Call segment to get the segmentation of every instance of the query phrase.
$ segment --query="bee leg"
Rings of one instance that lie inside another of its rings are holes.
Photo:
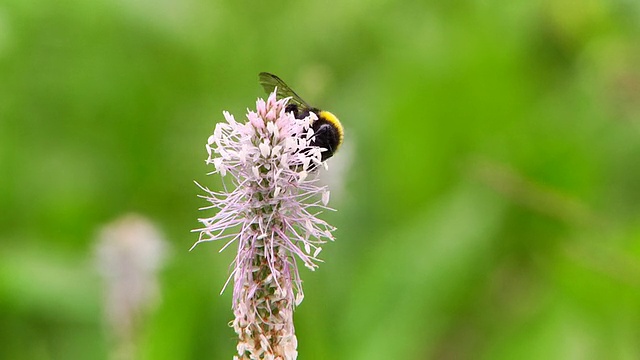
[[[324,161],[329,158],[333,155],[333,147],[331,141],[331,139],[335,137],[331,125],[323,124],[314,129],[314,134],[310,140],[310,145],[320,147],[324,149],[321,153],[321,161]],[[318,168],[318,164],[311,162],[307,170],[311,172]],[[300,152],[307,157],[310,157],[309,150],[311,149],[305,149]]]
[[[312,139],[312,145],[320,147],[326,149],[321,154],[321,161],[325,161],[333,155],[334,151],[334,144],[337,144],[338,139],[336,137],[335,130],[331,125],[327,124],[322,124],[316,129],[314,129],[314,135]]]

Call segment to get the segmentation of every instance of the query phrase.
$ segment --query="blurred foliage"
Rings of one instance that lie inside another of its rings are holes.
[[[161,275],[162,303],[144,319],[135,350],[140,359],[230,359],[235,350],[230,293],[220,294],[234,250],[218,254],[216,244],[206,244],[189,253],[202,202],[192,180],[217,185],[206,173],[204,144],[225,109],[240,117],[262,92],[256,74],[266,70],[280,75],[308,101],[338,114],[346,129],[344,149],[330,161],[329,180],[336,183],[331,204],[339,210],[323,217],[338,228],[336,242],[326,246],[320,271],[304,273],[306,298],[295,314],[301,359],[640,359],[640,66],[640,3],[628,0],[585,0],[404,2],[384,1],[327,2],[162,0],[62,1],[4,0],[0,5],[0,333],[1,359],[108,359],[113,345],[104,326],[102,285],[93,260],[98,228],[130,210],[154,218],[172,244],[171,260]]]

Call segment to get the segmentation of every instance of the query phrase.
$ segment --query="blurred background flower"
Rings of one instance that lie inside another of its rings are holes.
[[[151,221],[138,214],[127,214],[104,226],[99,233],[96,246],[96,264],[104,283],[104,297],[105,316],[112,347],[110,359],[118,360],[135,359],[139,333],[150,311],[156,307],[160,300],[158,281],[158,272],[162,267],[166,257],[166,243],[160,231]]]
[[[233,252],[187,251],[198,236],[191,233],[200,203],[193,180],[220,190],[214,177],[207,177],[205,142],[224,110],[239,114],[263,92],[256,78],[261,70],[280,75],[306,100],[337,115],[345,126],[345,152],[351,146],[343,181],[338,212],[326,214],[337,241],[322,252],[326,262],[317,272],[304,272],[306,301],[296,310],[296,331],[301,359],[589,359],[632,359],[640,357],[640,240],[640,67],[640,3],[627,0],[586,0],[412,2],[360,1],[326,3],[221,1],[5,0],[0,5],[0,342],[0,359],[106,359],[111,349],[102,325],[102,284],[92,262],[96,230],[129,210],[148,215],[161,226],[175,253],[158,280],[164,299],[142,326],[137,356],[141,359],[230,359],[234,352],[234,332],[229,327],[231,293],[219,294]],[[341,162],[339,151],[329,164]]]

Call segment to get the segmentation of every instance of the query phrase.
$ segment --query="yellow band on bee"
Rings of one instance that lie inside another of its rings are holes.
[[[339,134],[339,144],[342,144],[344,135],[343,132],[343,128],[340,122],[337,117],[333,114],[327,111],[322,110],[320,111],[319,112],[318,117],[324,119],[334,125],[334,126],[337,130]]]

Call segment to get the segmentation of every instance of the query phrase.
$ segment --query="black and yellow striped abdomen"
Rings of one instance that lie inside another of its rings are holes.
[[[323,161],[331,157],[338,149],[342,143],[344,137],[343,128],[340,122],[335,115],[327,111],[318,111],[317,113],[318,119],[314,121],[312,125],[315,135],[313,145],[322,147],[328,149],[322,153],[322,161]]]

